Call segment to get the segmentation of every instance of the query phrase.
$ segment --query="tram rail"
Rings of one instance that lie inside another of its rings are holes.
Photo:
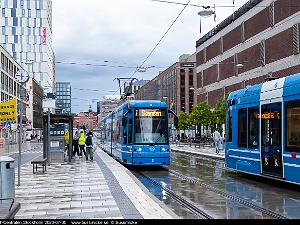
[[[224,197],[240,204],[241,205],[255,210],[271,217],[275,219],[290,219],[284,215],[281,214],[266,208],[260,206],[254,203],[236,195],[231,194],[215,187],[213,186],[200,181],[198,178],[192,177],[187,176],[179,173],[166,167],[163,167],[165,170],[183,180],[185,180],[189,182],[194,184],[198,184],[202,187],[218,194]]]
[[[168,195],[183,206],[187,208],[191,212],[195,215],[201,219],[214,219],[214,218],[190,202],[185,199],[181,197],[173,191],[166,187],[160,183],[151,178],[140,171],[134,171],[140,176],[146,179],[152,183],[154,185],[159,187],[168,193]]]

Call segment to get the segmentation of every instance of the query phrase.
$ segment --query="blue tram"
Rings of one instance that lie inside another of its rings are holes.
[[[276,179],[297,184],[300,184],[300,85],[300,74],[297,74],[270,81],[232,92],[227,99],[226,128],[225,163],[228,169]]]
[[[168,114],[171,113],[177,118],[173,112],[169,110],[167,105],[165,102],[155,101],[131,101],[124,103],[113,112],[108,115],[101,121],[102,125],[102,144],[104,151],[115,157],[124,164],[135,165],[170,165],[170,148],[169,139],[168,118]]]

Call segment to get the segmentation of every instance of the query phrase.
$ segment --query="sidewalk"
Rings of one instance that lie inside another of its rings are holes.
[[[21,152],[26,152],[35,150],[39,150],[42,151],[42,149],[43,148],[39,147],[43,145],[43,143],[31,142],[23,142],[21,148]],[[19,151],[19,146],[18,144],[14,144],[12,145],[5,145],[5,148],[0,148],[0,156],[7,156],[12,154],[20,152]]]
[[[71,163],[66,162],[61,164],[53,163],[47,167],[46,174],[32,174],[32,165],[28,163],[21,167],[21,186],[16,187],[16,201],[21,202],[21,208],[14,219],[82,219],[87,218],[112,219],[164,219],[178,218],[169,208],[158,200],[124,167],[115,160],[98,148],[95,155],[95,160],[86,162],[85,158],[77,158]]]
[[[188,145],[184,144],[184,146],[181,142],[181,146],[175,145],[176,144],[171,144],[171,151],[174,151],[187,153],[192,154],[199,155],[207,157],[215,158],[224,160],[225,159],[224,150],[221,150],[219,154],[216,154],[215,149],[214,147],[206,146],[202,146],[200,149],[198,145],[195,149],[195,144],[193,144],[192,143],[191,148],[189,144]]]

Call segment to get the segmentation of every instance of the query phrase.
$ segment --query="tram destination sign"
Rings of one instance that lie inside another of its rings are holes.
[[[161,117],[165,116],[165,110],[157,109],[137,109],[139,110],[135,110],[135,113],[136,117]]]

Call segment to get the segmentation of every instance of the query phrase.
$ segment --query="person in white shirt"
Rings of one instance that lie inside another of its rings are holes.
[[[216,130],[215,132],[214,130],[213,136],[214,144],[215,142],[216,153],[219,154],[221,142],[222,140],[222,138],[219,132]]]

